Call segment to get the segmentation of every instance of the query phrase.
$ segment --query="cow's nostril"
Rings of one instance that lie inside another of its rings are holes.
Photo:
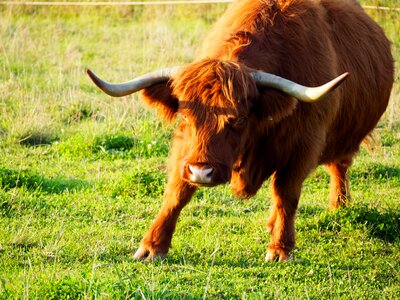
[[[207,175],[207,176],[211,176],[213,174],[214,170],[214,168],[210,168],[208,169],[209,171]]]
[[[188,165],[189,177],[190,181],[194,182],[195,183],[211,183],[212,179],[212,175],[214,171],[214,168],[210,167],[202,167],[190,165]]]

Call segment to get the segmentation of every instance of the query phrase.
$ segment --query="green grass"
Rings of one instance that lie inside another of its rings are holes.
[[[376,130],[376,144],[371,154],[364,148],[356,158],[351,173],[353,204],[348,208],[334,212],[327,211],[329,177],[323,168],[317,169],[305,183],[296,223],[297,241],[294,261],[281,264],[264,262],[268,236],[265,231],[271,195],[267,182],[251,200],[241,201],[231,195],[228,186],[200,190],[182,213],[168,259],[150,264],[135,262],[132,257],[143,235],[158,211],[166,178],[165,167],[174,124],[164,124],[152,111],[144,107],[136,94],[118,100],[99,93],[83,72],[87,66],[111,81],[121,81],[155,68],[190,62],[202,38],[227,4],[197,6],[84,8],[0,7],[0,299],[107,299],[130,298],[153,299],[177,298],[192,299],[206,298],[251,299],[396,299],[400,297],[400,104],[399,73],[389,108]],[[393,54],[400,62],[400,13],[368,11],[382,25],[393,44]],[[395,1],[379,1],[383,5],[397,5]],[[363,2],[377,5],[377,0]]]

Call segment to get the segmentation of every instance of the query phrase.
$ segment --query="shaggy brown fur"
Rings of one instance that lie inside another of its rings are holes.
[[[194,63],[186,66],[167,85],[159,84],[145,90],[143,94],[147,102],[157,108],[162,116],[171,121],[179,112],[183,118],[176,132],[169,167],[169,176],[162,209],[142,241],[141,246],[136,255],[137,259],[152,258],[167,254],[180,211],[189,201],[198,186],[209,186],[230,182],[234,193],[244,198],[254,195],[266,179],[272,176],[273,199],[271,215],[266,227],[272,236],[268,247],[267,260],[285,260],[295,245],[294,219],[303,181],[320,164],[327,165],[331,178],[330,204],[332,208],[346,205],[350,198],[347,171],[361,142],[374,128],[387,105],[393,81],[393,62],[388,41],[380,27],[367,16],[355,0],[240,0],[232,4],[207,37]],[[350,72],[350,78],[318,103],[304,103],[271,88],[257,88],[249,72],[256,69],[266,71],[309,86],[320,85],[346,71]],[[212,180],[206,184],[191,182],[189,165],[204,170],[212,169]]]

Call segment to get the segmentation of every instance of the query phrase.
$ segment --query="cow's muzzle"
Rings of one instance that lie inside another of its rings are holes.
[[[202,163],[195,164],[187,164],[184,168],[182,175],[183,179],[187,181],[192,184],[199,186],[213,186],[224,183],[229,181],[228,168],[221,166],[212,166],[208,164]]]
[[[196,166],[188,165],[189,177],[190,181],[196,183],[203,184],[207,184],[211,183],[214,170],[214,168],[212,167],[205,167],[207,168]]]

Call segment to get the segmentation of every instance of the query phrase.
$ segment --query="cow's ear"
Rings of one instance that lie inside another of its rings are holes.
[[[271,89],[267,88],[267,89],[260,90],[260,94],[259,101],[257,104],[257,108],[256,113],[258,118],[264,120],[275,123],[280,121],[284,118],[292,114],[296,108],[298,101],[294,98],[290,96],[286,95],[281,92]]]
[[[159,83],[161,84],[156,84],[146,89],[142,90],[142,97],[146,104],[157,109],[158,114],[160,114],[165,120],[172,121],[175,117],[177,113],[179,105],[178,99],[172,95],[172,91],[170,83]]]

